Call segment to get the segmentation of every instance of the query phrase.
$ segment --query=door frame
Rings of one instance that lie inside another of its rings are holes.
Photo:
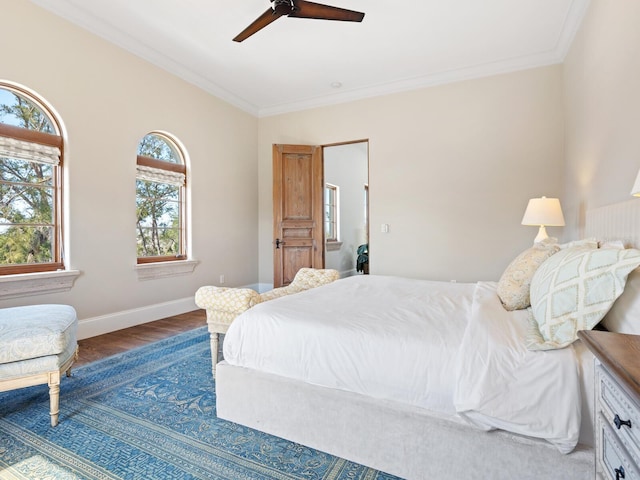
[[[370,199],[370,183],[369,138],[317,145],[305,144],[272,144],[272,186],[273,192],[272,205],[273,211],[272,242],[281,237],[281,227],[282,219],[276,206],[281,196],[280,178],[277,177],[276,166],[276,155],[282,154],[281,147],[302,147],[319,149],[319,167],[313,169],[313,182],[320,185],[312,201],[316,209],[320,206],[319,213],[321,218],[324,211],[324,148],[360,143],[367,143],[367,186]],[[284,276],[282,266],[282,259],[274,242],[273,249],[273,282],[274,288],[283,285]],[[322,238],[320,249],[317,244],[313,268],[325,268],[325,243],[324,220],[318,222],[320,226],[321,234],[315,238]],[[370,220],[367,224],[367,237],[370,242]],[[366,209],[367,218],[370,219],[369,202],[367,202]]]

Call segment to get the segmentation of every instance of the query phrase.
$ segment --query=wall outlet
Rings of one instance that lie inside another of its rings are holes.
[[[220,284],[224,284],[225,282],[225,275],[223,274],[221,274],[219,278],[219,282]]]

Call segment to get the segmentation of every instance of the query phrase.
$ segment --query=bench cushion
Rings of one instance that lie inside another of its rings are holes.
[[[51,304],[0,309],[0,360],[0,364],[14,362],[63,353],[72,345],[76,345],[77,319],[76,313],[72,306]]]
[[[45,372],[51,372],[60,370],[63,365],[68,362],[71,357],[75,355],[78,344],[70,344],[62,354],[52,355],[19,361],[0,364],[0,391],[4,391],[1,381],[6,380],[10,380],[14,378],[21,378]]]

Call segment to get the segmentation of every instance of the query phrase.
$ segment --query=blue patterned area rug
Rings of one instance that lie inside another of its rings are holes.
[[[210,349],[206,327],[186,333],[75,369],[71,378],[63,378],[61,387],[60,422],[56,428],[50,427],[48,390],[45,385],[0,393],[0,479],[206,479],[235,480],[246,479],[387,480],[395,477],[216,417],[215,387],[210,368]]]

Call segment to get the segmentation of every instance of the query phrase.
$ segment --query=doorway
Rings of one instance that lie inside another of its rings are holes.
[[[368,140],[321,146],[273,144],[274,270],[274,288],[290,284],[298,270],[303,267],[322,268],[335,268],[343,278],[359,272],[368,273],[369,262],[368,251],[369,226],[368,153]]]
[[[369,261],[368,245],[369,241],[368,141],[323,146],[324,199],[325,267],[338,270],[342,278],[360,273],[368,273]]]

